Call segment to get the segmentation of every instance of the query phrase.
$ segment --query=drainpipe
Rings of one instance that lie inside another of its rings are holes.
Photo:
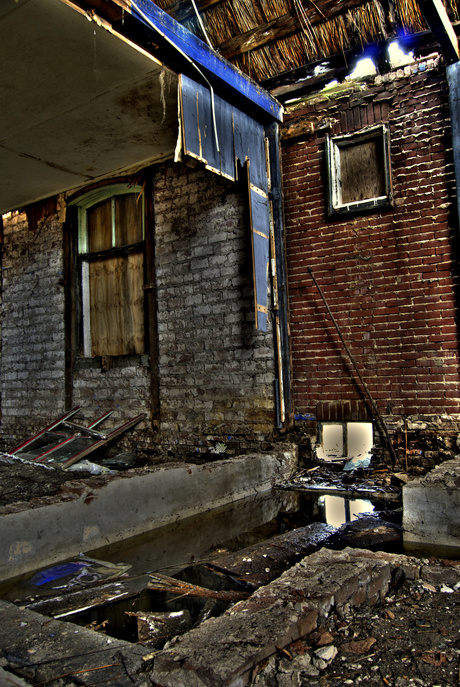
[[[277,412],[277,427],[287,429],[293,426],[292,381],[288,309],[287,268],[286,264],[281,159],[279,128],[277,121],[266,126],[265,133],[268,140],[268,147],[271,185],[270,194],[270,199],[273,223],[274,250],[276,266],[276,288],[277,292],[274,313],[275,358],[277,373],[275,393]]]
[[[460,227],[460,61],[447,66],[446,72],[449,91],[449,99],[452,139],[454,163],[456,183],[457,213]]]

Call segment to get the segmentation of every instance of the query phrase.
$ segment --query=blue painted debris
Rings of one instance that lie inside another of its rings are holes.
[[[316,416],[312,414],[297,414],[293,417],[295,417],[295,420],[310,421],[316,421]]]
[[[365,454],[353,458],[346,462],[343,468],[344,471],[353,471],[360,468],[365,468],[369,467],[371,460],[371,454]]]

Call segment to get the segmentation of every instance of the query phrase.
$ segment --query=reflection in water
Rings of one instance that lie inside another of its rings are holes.
[[[221,552],[236,551],[300,527],[322,521],[337,527],[361,513],[374,511],[370,501],[347,499],[328,495],[320,496],[316,493],[276,490],[256,495],[149,532],[86,553],[93,558],[114,563],[122,562],[130,565],[130,584],[141,587],[145,584],[144,575],[154,571],[163,571],[170,575],[176,574],[179,570],[204,558],[213,557]],[[19,579],[6,581],[0,585],[0,598],[22,598],[38,591],[28,583],[34,573],[30,572]]]
[[[351,499],[330,495],[324,495],[319,498],[319,503],[322,513],[324,522],[335,527],[339,527],[345,523],[357,519],[358,515],[364,513],[373,513],[374,507],[369,500]]]

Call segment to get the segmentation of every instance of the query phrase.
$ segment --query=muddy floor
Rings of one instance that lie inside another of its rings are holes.
[[[399,589],[388,596],[382,605],[374,607],[365,606],[351,610],[343,615],[331,614],[328,619],[324,619],[320,630],[295,643],[263,665],[258,666],[252,685],[271,687],[323,687],[339,685],[367,685],[401,687],[412,685],[431,687],[460,684],[460,591],[456,589],[455,577],[451,577],[451,585],[404,581]],[[439,580],[443,579],[443,573],[449,579],[449,568],[453,566],[460,571],[460,561],[438,562]]]
[[[78,478],[75,473],[66,472],[60,469],[49,468],[45,466],[23,462],[3,457],[0,461],[0,507],[19,502],[28,502],[35,498],[54,495],[59,493],[63,484]]]

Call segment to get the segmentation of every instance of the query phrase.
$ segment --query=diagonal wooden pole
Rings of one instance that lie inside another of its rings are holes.
[[[384,433],[393,463],[394,467],[397,463],[397,457],[387,428],[383,418],[369,390],[367,385],[358,368],[355,360],[345,340],[323,293],[322,289],[318,283],[311,267],[309,267],[308,271],[322,299],[328,313],[334,325],[347,354],[359,379],[372,407],[374,416],[377,420]]]

